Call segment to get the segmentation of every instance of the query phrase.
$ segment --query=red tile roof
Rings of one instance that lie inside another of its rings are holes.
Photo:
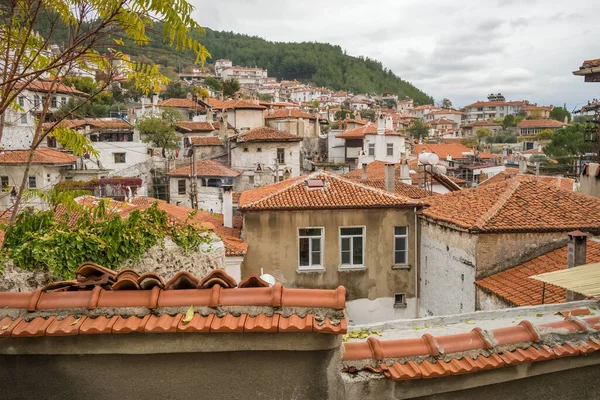
[[[182,271],[166,281],[154,273],[140,274],[128,268],[117,273],[92,263],[84,263],[78,268],[75,280],[55,283],[33,292],[0,292],[0,337],[11,338],[99,334],[156,333],[216,333],[249,332],[253,333],[282,332],[308,332],[342,334],[346,332],[345,307],[345,289],[341,286],[334,290],[296,289],[283,288],[280,282],[271,287],[258,277],[250,277],[239,284],[222,270],[214,270],[202,279]],[[141,308],[139,313],[132,315],[131,307]]]
[[[499,183],[454,192],[428,199],[430,206],[421,213],[426,218],[474,232],[546,232],[571,230],[600,231],[600,199],[538,182],[515,180],[507,180]]]
[[[436,110],[426,115],[463,115],[466,113],[452,109],[441,109],[440,110]]]
[[[415,207],[422,205],[419,201],[371,187],[326,171],[318,171],[307,175],[291,179],[243,192],[240,199],[239,208],[242,211],[283,210],[295,210],[377,208]],[[311,188],[309,184],[311,180],[323,182],[323,186]]]
[[[39,148],[34,151],[32,162],[34,164],[46,164],[50,165],[65,164],[73,164],[77,161],[76,157],[66,153],[52,149],[46,148]],[[28,150],[5,150],[0,153],[0,164],[26,164],[28,160],[30,151]]]
[[[546,128],[559,128],[568,125],[562,122],[550,119],[543,119],[539,120],[525,120],[521,121],[518,125],[519,128],[535,127]]]
[[[298,141],[302,141],[302,137],[286,132],[282,131],[269,127],[258,127],[239,134],[232,138],[237,142],[243,143],[246,142],[275,142]]]
[[[523,111],[552,111],[553,107],[554,106],[542,106],[532,105],[528,105],[522,108]]]
[[[465,106],[465,108],[476,107],[502,106],[508,105],[509,106],[513,106],[522,107],[528,104],[528,102],[526,101],[481,101]]]
[[[400,180],[396,179],[395,182],[395,189],[394,193],[406,197],[413,199],[421,199],[430,196],[429,192],[419,187],[404,183]],[[357,179],[357,182],[369,186],[386,191],[385,182],[383,179],[375,180],[368,180]]]
[[[241,174],[241,172],[235,171],[216,161],[210,160],[201,160],[196,162],[196,175],[199,176],[222,177],[235,177]],[[173,176],[191,176],[192,172],[191,163],[187,165],[168,172],[168,175]]]
[[[567,269],[567,255],[568,247],[564,246],[512,268],[500,272],[475,282],[475,284],[488,292],[492,293],[509,303],[516,306],[529,306],[556,303],[562,303],[566,301],[566,290],[553,285],[545,285],[545,292],[543,282],[528,278],[533,275]],[[600,263],[600,243],[588,240],[586,252],[586,263]],[[541,302],[544,296],[544,303]]]
[[[213,109],[218,109],[222,110],[227,109],[261,109],[259,110],[265,109],[265,107],[245,100],[227,100],[223,101],[218,99],[211,98],[207,100]]]
[[[463,130],[465,128],[484,127],[498,127],[502,125],[489,121],[475,121],[468,124],[462,126]],[[465,139],[460,139],[463,140]]]
[[[88,126],[92,129],[114,129],[133,130],[133,125],[127,121],[115,118],[108,118],[104,119],[98,118],[88,118],[84,119],[62,120],[58,126],[73,129],[77,129]],[[49,129],[56,123],[50,122],[41,124],[44,129]]]
[[[224,140],[219,137],[215,136],[203,136],[199,137],[191,137],[189,138],[192,145],[197,146],[221,146],[225,143],[222,141]]]
[[[470,373],[572,356],[585,355],[600,350],[600,342],[598,334],[600,327],[600,315],[583,319],[569,317],[564,320],[535,326],[526,319],[517,325],[485,331],[480,328],[474,328],[471,332],[435,337],[428,333],[419,338],[381,341],[374,337],[369,337],[366,341],[345,343],[343,358],[344,373],[354,374],[361,370],[366,370],[376,374],[381,374],[388,378],[396,381],[426,378],[433,378]]]
[[[220,122],[207,122],[205,121],[201,122],[183,121],[175,123],[177,130],[184,132],[211,132],[217,130],[219,130],[220,126]],[[229,122],[227,125],[227,129],[233,130],[234,128]]]
[[[435,119],[431,121],[430,122],[431,125],[438,125],[442,124],[449,125],[447,124],[453,125],[454,123],[454,121],[444,118],[438,118],[440,119]]]
[[[317,117],[316,115],[305,112],[296,108],[292,109],[281,109],[273,110],[272,114],[269,109],[265,111],[265,119],[282,119],[293,118],[316,119]]]
[[[29,84],[25,89],[37,92],[53,92],[61,94],[66,94],[83,97],[88,97],[90,96],[86,93],[78,90],[72,87],[65,85],[61,83],[54,83],[53,81],[49,80],[40,79]],[[22,84],[18,84],[17,87],[22,88],[23,86]]]
[[[159,107],[172,107],[176,108],[197,109],[206,109],[203,105],[192,100],[184,98],[171,98],[166,100],[160,101],[156,104]]]
[[[469,157],[462,153],[472,153],[473,149],[458,143],[453,143],[451,144],[416,144],[414,154],[417,155],[424,151],[434,153],[438,155],[440,159],[445,160],[449,154],[453,160],[467,158]],[[485,159],[500,157],[500,155],[496,155],[488,153],[483,152],[479,152],[480,158]]]
[[[378,129],[377,124],[370,122],[365,125],[351,130],[346,131],[336,135],[336,138],[351,139],[364,139],[365,135],[376,135]],[[404,136],[400,133],[392,130],[386,129],[385,131],[385,135]]]
[[[507,180],[515,179],[523,181],[538,181],[553,186],[559,187],[566,190],[573,190],[575,180],[570,178],[555,176],[546,176],[542,175],[538,177],[534,175],[522,174],[515,171],[503,171],[484,181],[478,186],[484,186],[501,182]]]
[[[595,59],[591,60],[585,60],[580,68],[580,69],[584,69],[598,67],[600,66],[600,59]]]

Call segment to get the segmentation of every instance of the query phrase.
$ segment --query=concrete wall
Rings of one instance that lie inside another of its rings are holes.
[[[479,311],[490,311],[509,308],[514,306],[495,295],[477,286],[476,287],[476,309]]]
[[[354,325],[361,325],[377,323],[382,323],[393,320],[414,318],[416,315],[417,302],[415,297],[409,298],[406,301],[407,304],[405,308],[394,307],[394,297],[381,297],[373,300],[366,299],[361,299],[351,300],[346,302],[346,308],[348,323]]]
[[[420,238],[421,242],[420,251],[420,316],[455,314],[475,311],[475,274],[477,240],[476,236],[430,223],[420,219]]]
[[[328,162],[346,162],[345,145],[345,141],[346,140],[334,137],[338,134],[343,132],[343,130],[333,129],[328,132],[327,136],[328,146]]]
[[[415,240],[414,209],[378,209],[376,210],[343,210],[268,212],[248,212],[244,214],[244,239],[249,244],[248,252],[242,265],[242,279],[251,274],[260,274],[262,269],[273,276],[285,286],[312,288],[334,288],[343,284],[347,291],[347,300],[367,298],[372,300],[383,297],[393,297],[395,293],[405,293],[408,299],[413,298],[415,294],[414,285]],[[298,250],[298,229],[307,227],[324,227],[323,248],[323,269],[316,272],[299,271]],[[339,227],[365,226],[365,235],[364,268],[355,270],[340,269],[340,246]],[[409,266],[405,269],[393,269],[393,238],[395,226],[409,226]]]
[[[278,130],[287,132],[303,137],[314,137],[319,136],[315,126],[315,120],[306,119],[300,118],[291,118],[289,119],[266,119],[266,125],[273,128]]]
[[[369,163],[376,160],[387,162],[398,162],[400,159],[400,153],[405,151],[405,138],[400,136],[372,135],[365,135],[363,151],[365,151],[365,155],[364,159],[366,163]],[[375,155],[370,157],[369,153],[369,144],[375,144]],[[387,144],[393,144],[393,155],[388,157],[387,153]]]
[[[588,166],[588,171],[591,171],[589,176],[585,174],[580,175],[580,188],[581,192],[591,196],[600,197],[600,182],[599,178],[595,175],[598,168],[600,164],[594,163],[590,163]]]
[[[235,112],[229,112],[227,117],[233,120],[228,120],[235,128],[239,130],[244,129],[251,129],[259,127],[264,126],[264,114],[262,109],[236,109]]]
[[[198,209],[218,213],[222,213],[222,189],[219,187],[214,187],[202,186],[202,178],[197,178],[198,205]],[[178,176],[174,177],[170,177],[169,181],[170,203],[173,204],[186,207],[191,208],[191,178]],[[186,192],[183,194],[179,194],[178,180],[184,180],[186,184]]]
[[[4,149],[9,150],[29,149],[32,142],[35,129],[33,126],[5,125],[3,130],[2,137],[0,141],[0,146],[4,147]]]

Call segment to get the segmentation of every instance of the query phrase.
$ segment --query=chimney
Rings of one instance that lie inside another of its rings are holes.
[[[385,133],[385,118],[383,114],[380,114],[377,120],[377,134],[380,135],[384,135]]]
[[[524,157],[520,156],[519,159],[519,173],[527,173],[527,161]]]
[[[410,177],[410,170],[408,162],[408,159],[402,158],[400,161],[399,172],[400,172],[399,176],[401,181],[404,183],[408,184],[412,184],[412,181]]]
[[[274,114],[274,109],[271,105],[268,110],[268,114],[270,115]]]
[[[361,167],[362,167],[362,174],[361,178],[364,180],[366,180],[368,177],[368,172],[367,174],[368,168],[368,164],[364,163],[363,163]]]
[[[341,130],[342,128],[342,122],[341,118],[338,118],[337,123],[338,121],[338,129]]]
[[[158,94],[153,94],[152,101],[152,105],[155,106],[157,105],[158,101]]]
[[[360,111],[357,111],[355,115],[356,120],[361,120],[361,116]]]
[[[385,187],[386,191],[394,193],[395,191],[395,165],[391,163],[386,163],[384,168],[384,179]]]
[[[188,92],[186,95],[186,99],[190,101],[193,101],[193,97],[192,93]]]
[[[587,233],[579,231],[568,232],[568,243],[567,266],[569,269],[574,267],[586,264],[586,257]],[[585,296],[571,291],[567,290],[566,298],[566,302],[580,300],[585,300]]]
[[[223,191],[222,198],[222,205],[223,223],[225,227],[232,228],[233,226],[233,222],[232,218],[233,216],[232,187],[233,186],[229,185],[222,186]]]

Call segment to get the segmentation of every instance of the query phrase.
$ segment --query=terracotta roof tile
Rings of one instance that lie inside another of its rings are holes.
[[[560,248],[533,259],[524,263],[476,281],[475,284],[486,291],[494,294],[510,304],[517,306],[525,306],[542,305],[542,295],[546,304],[566,302],[566,293],[565,289],[552,285],[545,285],[545,291],[541,282],[528,277],[543,273],[566,269],[567,265],[567,245]],[[595,263],[600,262],[600,243],[588,240],[586,252],[586,263]],[[580,311],[576,311],[574,315],[582,315]]]
[[[68,128],[77,129],[88,126],[93,130],[114,129],[133,130],[133,125],[126,120],[115,118],[87,118],[85,119],[80,119],[64,120],[57,126]],[[42,123],[42,128],[48,129],[56,124],[52,122]]]
[[[204,110],[205,106],[199,103],[189,99],[185,98],[171,98],[155,103],[159,107],[169,107],[180,108]]]
[[[467,128],[482,127],[499,127],[502,125],[492,122],[493,121],[481,120],[479,121],[475,121],[468,124],[463,125],[462,127],[463,129]],[[464,140],[462,137],[460,140]]]
[[[563,127],[568,125],[562,122],[550,119],[532,120],[527,120],[525,119],[518,124],[518,127],[521,128],[533,127],[548,128]]]
[[[221,270],[214,270],[202,279],[180,272],[162,288],[158,286],[146,291],[138,284],[136,289],[124,289],[125,285],[119,285],[119,280],[140,280],[145,278],[132,270],[123,270],[119,273],[88,263],[78,268],[77,280],[68,282],[71,286],[60,287],[54,291],[38,291],[27,293],[0,292],[0,337],[63,336],[93,334],[167,333],[200,332],[251,332],[255,333],[280,332],[312,332],[334,334],[346,333],[345,308],[345,289],[341,286],[334,290],[292,289],[285,288],[278,282],[272,287],[261,285],[236,288],[238,282]],[[79,285],[81,274],[86,278],[93,270],[97,276],[106,275],[110,285],[95,286],[93,290]],[[38,307],[41,297],[52,296],[52,302],[46,304],[46,308]],[[187,278],[188,283],[180,290],[175,283],[179,278]],[[184,318],[190,307],[198,307],[189,321]],[[73,304],[73,293],[80,293]],[[36,312],[31,319],[27,319],[32,311]],[[24,297],[28,297],[27,303],[23,302]],[[97,315],[106,311],[107,315]],[[254,281],[261,282],[257,276]]]
[[[478,328],[468,333],[436,337],[426,334],[419,338],[381,341],[374,337],[370,337],[365,341],[344,343],[345,350],[343,356],[343,372],[355,375],[361,368],[397,381],[449,376],[476,372],[493,369],[592,353],[600,349],[597,327],[598,317],[591,317],[584,320],[570,319],[535,326],[526,320],[517,325],[496,329],[486,332]],[[578,335],[571,337],[567,334],[554,335],[558,330]],[[487,337],[495,338],[494,344],[487,341]]]
[[[586,69],[590,68],[599,67],[600,65],[600,59],[594,59],[592,60],[585,60],[580,68],[581,69]]]
[[[367,135],[376,135],[378,129],[377,124],[370,122],[369,121],[366,125],[350,130],[341,133],[336,135],[336,138],[351,139],[363,139]],[[385,135],[399,136],[403,136],[403,134],[392,130],[386,129],[385,131]]]
[[[39,80],[33,82],[26,86],[26,89],[36,92],[54,92],[62,94],[68,94],[81,97],[86,97],[90,96],[86,93],[78,90],[74,88],[61,83],[56,83],[50,80],[39,79]],[[21,84],[17,84],[17,87],[21,88],[25,85]]]
[[[265,111],[265,119],[280,119],[293,118],[316,119],[317,117],[316,115],[308,113],[296,108],[292,109],[280,109],[274,110],[271,113],[269,109]]]
[[[541,175],[537,177],[535,175],[523,174],[513,171],[503,171],[484,181],[478,186],[484,186],[501,182],[506,180],[515,179],[525,181],[536,181],[567,190],[573,190],[575,180],[570,178],[555,176],[547,176]]]
[[[216,161],[210,160],[202,160],[196,162],[196,175],[199,176],[228,177],[236,177],[242,173],[235,171]],[[168,175],[173,176],[191,176],[192,172],[191,164],[187,165],[168,172]]]
[[[395,189],[394,193],[396,194],[414,199],[421,199],[430,196],[429,192],[417,186],[415,186],[404,183],[400,180],[396,179],[395,182]],[[363,180],[361,179],[356,181],[375,188],[386,190],[385,184],[385,180]]]
[[[293,134],[268,127],[258,127],[241,133],[232,137],[234,141],[241,143],[252,142],[275,142],[302,141],[302,137]]]
[[[212,132],[220,129],[220,122],[216,121],[212,122],[203,121],[199,122],[187,121],[176,122],[176,129],[181,132]],[[229,122],[227,125],[227,129],[231,130],[235,129]]]
[[[240,211],[282,210],[348,208],[365,208],[410,207],[420,206],[421,202],[405,197],[394,194],[359,183],[355,180],[344,178],[336,174],[324,171],[318,171],[311,174],[287,180],[255,189],[244,191],[241,196],[239,206]],[[308,186],[310,181],[322,181],[322,186],[313,188]]]
[[[72,155],[59,151],[47,148],[39,148],[34,151],[32,162],[34,164],[45,164],[49,165],[64,164],[74,164],[77,159]],[[29,150],[5,150],[0,153],[0,164],[26,164],[29,156]]]
[[[422,212],[424,217],[472,231],[483,232],[540,232],[561,231],[579,229],[587,231],[600,231],[600,199],[538,182],[514,180],[508,180],[502,182],[432,197],[428,201],[430,207]]]
[[[458,143],[453,143],[451,144],[416,144],[414,154],[417,155],[423,152],[429,152],[437,154],[441,160],[445,160],[449,154],[454,160],[459,159],[468,158],[468,156],[462,153],[473,153],[473,149]],[[480,158],[485,159],[499,157],[501,156],[483,152],[479,152]]]
[[[211,98],[207,101],[213,109],[222,109],[220,110],[229,109],[265,109],[265,107],[245,100],[227,100],[223,101],[218,99]]]

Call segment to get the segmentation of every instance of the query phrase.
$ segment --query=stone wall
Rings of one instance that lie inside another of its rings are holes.
[[[509,308],[514,306],[495,295],[476,286],[476,309],[479,311],[490,311]]]

